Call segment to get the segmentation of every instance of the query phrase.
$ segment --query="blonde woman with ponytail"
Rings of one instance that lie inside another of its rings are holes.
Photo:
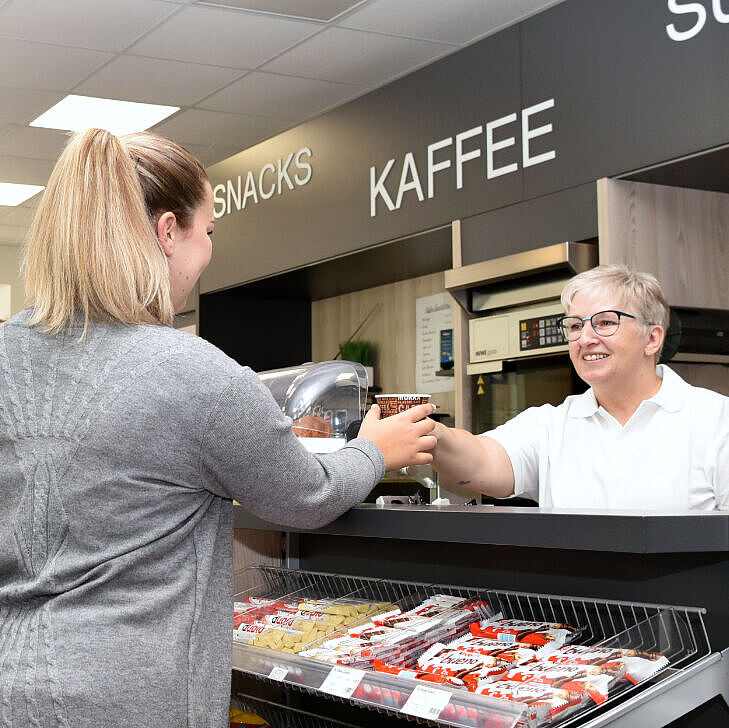
[[[268,391],[255,374],[198,337],[170,326],[211,257],[213,224],[212,190],[203,166],[182,147],[155,134],[141,133],[119,138],[97,128],[72,137],[55,166],[30,229],[23,264],[29,306],[0,327],[0,712],[2,725],[42,728],[89,728],[103,726],[222,728],[227,725],[231,662],[232,558],[232,498],[263,518],[288,526],[313,528],[326,523],[361,501],[387,470],[432,460],[431,404],[380,421],[376,406],[365,418],[358,437],[334,454],[313,456],[302,447]]]

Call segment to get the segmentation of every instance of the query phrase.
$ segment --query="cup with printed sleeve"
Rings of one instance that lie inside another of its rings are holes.
[[[382,418],[394,415],[418,405],[429,403],[431,396],[430,394],[379,394],[375,396],[376,403],[379,405]]]

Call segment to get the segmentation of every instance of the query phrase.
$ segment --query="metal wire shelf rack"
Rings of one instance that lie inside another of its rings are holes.
[[[711,652],[701,608],[592,599],[403,581],[284,569],[279,567],[262,566],[246,568],[245,582],[251,586],[236,596],[237,602],[249,596],[289,600],[322,598],[370,600],[373,604],[392,603],[404,611],[436,594],[447,594],[464,598],[475,597],[485,600],[494,611],[510,618],[571,624],[582,629],[574,643],[662,653],[667,659],[666,672],[675,672],[696,662]],[[529,724],[525,705],[492,699],[439,684],[438,689],[450,693],[442,710],[421,716],[404,713],[403,709],[418,686],[417,681],[366,670],[350,697],[339,697],[320,690],[334,666],[294,654],[233,642],[233,668],[262,680],[282,683],[288,688],[323,694],[330,699],[339,700],[420,722],[469,728],[509,728]],[[645,684],[632,685],[626,681],[601,706],[589,705],[557,722],[565,728],[600,714],[644,688]],[[360,621],[368,621],[372,614],[364,613]]]

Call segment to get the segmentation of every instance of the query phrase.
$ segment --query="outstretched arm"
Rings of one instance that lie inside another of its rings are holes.
[[[511,461],[502,445],[495,440],[486,436],[476,436],[463,429],[449,428],[441,423],[437,423],[434,432],[438,442],[433,452],[433,466],[442,475],[464,488],[496,497],[507,497],[514,494],[514,473]]]

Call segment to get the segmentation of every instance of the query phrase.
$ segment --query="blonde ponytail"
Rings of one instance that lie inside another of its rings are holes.
[[[118,322],[124,324],[172,324],[174,314],[169,288],[169,273],[166,259],[153,230],[133,160],[122,142],[106,130],[92,129],[72,136],[54,168],[30,228],[22,262],[28,299],[34,310],[30,322],[54,334],[67,327],[79,312],[83,317],[85,333],[89,320]]]

